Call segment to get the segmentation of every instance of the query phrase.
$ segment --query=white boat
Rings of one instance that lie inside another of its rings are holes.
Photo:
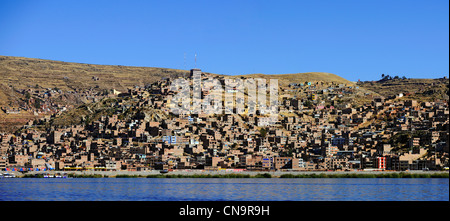
[[[67,174],[65,173],[61,175],[60,173],[52,174],[51,174],[47,173],[49,174],[44,174],[44,176],[42,177],[47,178],[67,178]]]
[[[15,175],[14,174],[4,173],[3,175],[2,173],[0,177],[5,178],[15,178]]]

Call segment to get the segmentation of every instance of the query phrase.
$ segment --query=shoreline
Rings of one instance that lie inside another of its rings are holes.
[[[3,174],[7,173],[14,174],[16,178],[44,178],[45,175],[67,174],[68,177],[79,178],[449,178],[449,171],[237,171],[205,171],[187,170],[171,171],[167,173],[162,173],[158,170],[152,170],[150,171],[31,171],[24,174],[16,171],[2,171]]]

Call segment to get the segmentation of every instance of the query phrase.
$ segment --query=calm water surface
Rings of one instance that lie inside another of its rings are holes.
[[[0,201],[133,201],[220,201],[224,200],[231,201],[367,201],[449,201],[449,179],[427,178],[418,178],[390,179],[374,178],[370,179],[358,178],[354,179],[350,178],[306,179],[297,178],[291,179],[279,179],[275,178],[267,179],[248,178],[242,179],[190,178],[171,179],[167,178],[109,178],[47,179],[29,178],[25,179],[11,178],[0,179]]]

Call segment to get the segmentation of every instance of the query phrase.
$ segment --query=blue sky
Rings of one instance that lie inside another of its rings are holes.
[[[0,5],[0,55],[27,57],[96,64],[121,65],[190,69],[194,67],[194,56],[197,52],[197,67],[207,72],[232,75],[257,73],[276,74],[311,72],[327,72],[336,74],[350,80],[378,80],[382,74],[405,76],[413,78],[437,78],[449,75],[449,2],[442,0],[419,1],[409,0],[362,0],[274,1],[270,0],[184,1],[167,0],[163,1],[39,1],[1,0]]]

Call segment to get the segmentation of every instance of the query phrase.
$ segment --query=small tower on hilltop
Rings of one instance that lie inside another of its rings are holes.
[[[195,68],[196,69],[191,69],[190,72],[190,77],[192,78],[195,74],[199,74],[201,77],[201,69],[197,69]]]

